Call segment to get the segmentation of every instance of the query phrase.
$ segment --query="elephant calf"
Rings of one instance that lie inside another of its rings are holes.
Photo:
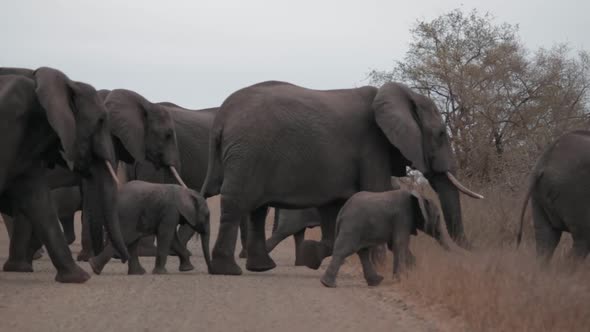
[[[157,250],[155,266],[153,270],[153,274],[160,274],[167,273],[165,266],[170,249],[178,255],[180,260],[179,271],[188,271],[194,269],[190,261],[188,249],[180,243],[176,230],[178,224],[187,224],[201,235],[202,248],[208,270],[210,266],[209,243],[210,230],[209,217],[209,210],[205,199],[195,191],[172,184],[158,184],[141,181],[131,181],[121,186],[119,193],[119,216],[122,234],[130,254],[128,266],[128,274],[146,274],[139,262],[137,250],[139,240],[143,237],[156,234],[157,244]],[[90,258],[89,262],[95,274],[100,274],[103,268],[112,257],[115,252],[113,247],[109,243],[100,255]]]
[[[394,253],[393,272],[397,276],[406,266],[412,263],[409,247],[410,235],[417,235],[417,229],[421,230],[435,238],[444,249],[448,251],[448,246],[442,236],[439,210],[431,200],[423,198],[417,193],[404,190],[377,192],[360,192],[354,195],[347,201],[338,214],[336,228],[336,238],[331,262],[321,279],[322,284],[327,287],[336,287],[336,279],[338,271],[346,258],[356,252],[361,260],[364,276],[369,286],[377,286],[384,279],[374,269],[369,256],[370,248],[387,242],[388,248]]]

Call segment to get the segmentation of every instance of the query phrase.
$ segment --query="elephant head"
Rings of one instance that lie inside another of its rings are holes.
[[[205,198],[193,190],[189,189],[180,190],[176,202],[178,211],[182,216],[187,224],[198,233],[201,235],[201,242],[203,253],[207,267],[210,271],[210,255],[209,250],[210,228],[210,213]]]
[[[417,230],[420,230],[434,238],[445,250],[449,250],[449,247],[444,238],[440,218],[440,214],[435,203],[428,199],[423,198],[418,194],[412,191],[412,198],[414,202],[414,210],[417,214],[413,220],[415,220],[414,229],[411,234],[417,235]]]
[[[383,85],[378,91],[373,102],[373,108],[376,122],[392,145],[399,151],[412,167],[423,173],[439,196],[448,231],[453,240],[463,247],[470,247],[463,230],[459,192],[460,191],[474,198],[482,198],[484,197],[469,190],[459,183],[454,176],[456,165],[446,128],[439,111],[432,100],[422,95],[416,93],[406,86],[402,84],[390,82]]]
[[[117,179],[113,169],[115,159],[111,137],[108,126],[108,114],[95,89],[87,84],[71,80],[63,73],[55,69],[42,67],[32,72],[37,86],[35,90],[39,103],[45,111],[47,120],[59,139],[61,156],[70,169],[81,175],[83,179],[83,184],[86,188],[84,207],[95,224],[91,226],[94,249],[99,253],[102,248],[103,223],[113,244],[121,254],[121,259],[126,260],[128,255],[120,229],[116,205],[117,197]]]
[[[179,184],[186,188],[186,186],[178,174],[180,167],[180,160],[173,120],[168,110],[164,106],[152,103],[133,91],[121,89],[116,89],[107,94],[104,102],[111,118],[111,133],[115,138],[115,146],[121,145],[126,149],[120,154],[121,159],[128,163],[149,161],[157,168],[166,167]]]

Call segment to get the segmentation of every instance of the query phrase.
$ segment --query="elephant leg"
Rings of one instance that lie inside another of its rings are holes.
[[[153,274],[167,274],[166,265],[168,255],[171,249],[171,246],[174,239],[174,235],[176,234],[176,227],[169,224],[169,223],[161,222],[158,228],[157,237],[157,249],[155,265],[154,269],[152,271]],[[175,216],[176,220],[179,217]]]
[[[81,217],[81,227],[82,225],[81,234],[81,246],[82,248],[77,257],[77,261],[89,261],[90,257],[94,256],[92,245],[92,240],[89,226],[85,219]]]
[[[28,259],[29,244],[32,236],[32,225],[23,214],[15,214],[14,219],[10,217],[5,216],[5,221],[9,220],[8,223],[12,225],[9,234],[12,233],[9,246],[9,256],[3,267],[3,271],[10,272],[33,272],[32,264]]]
[[[302,256],[301,255],[301,246],[303,242],[305,237],[305,233],[306,229],[305,228],[300,231],[294,234],[293,233],[293,237],[295,245],[295,257],[296,255],[295,262],[295,266],[304,266],[304,260]]]
[[[194,266],[192,264],[190,260],[190,254],[188,250],[184,247],[180,241],[178,234],[175,232],[173,240],[171,244],[171,251],[175,253],[179,258],[179,271],[189,271],[194,270]]]
[[[221,196],[221,212],[218,236],[212,252],[212,257],[210,274],[237,275],[241,275],[242,271],[235,261],[235,248],[237,240],[239,223],[244,214],[243,210],[238,207],[234,199],[223,194]]]
[[[141,257],[153,257],[157,256],[157,252],[158,252],[157,248],[154,242],[155,242],[156,236],[154,235],[150,235],[144,237],[139,240],[138,247],[138,255]],[[158,246],[159,248],[159,244],[158,242]]]
[[[321,242],[310,240],[304,240],[301,246],[301,252],[305,266],[314,269],[318,269],[320,266],[324,258],[331,255],[334,243],[335,233],[335,224],[338,213],[343,204],[343,201],[338,201],[317,209],[320,214],[322,221],[321,226],[322,234],[322,238]]]
[[[2,217],[5,226],[8,234],[9,239],[12,237],[14,225],[14,222],[11,217],[3,214]]]
[[[247,246],[248,251],[247,258],[246,268],[250,271],[260,272],[270,270],[276,267],[276,263],[270,257],[266,249],[265,232],[265,222],[268,210],[268,207],[264,206],[255,210],[250,216],[247,240],[248,241]]]
[[[341,266],[344,262],[346,256],[342,255],[338,253],[333,256],[325,272],[320,280],[323,285],[327,287],[333,288],[337,286],[336,281],[337,275],[339,270]]]
[[[551,225],[549,217],[545,212],[542,206],[532,199],[532,207],[536,245],[536,251],[540,261],[544,265],[548,264],[560,240],[562,233],[560,230],[554,229]]]
[[[240,222],[240,237],[242,248],[239,254],[239,258],[247,258],[247,249],[246,251],[247,246],[248,226],[248,222],[249,224],[248,218],[243,218]]]
[[[89,279],[90,275],[74,262],[73,258],[59,225],[57,214],[53,205],[50,191],[44,180],[44,168],[36,171],[31,177],[20,182],[15,194],[14,208],[13,210],[23,214],[33,227],[33,231],[39,238],[46,248],[53,264],[57,270],[56,281],[66,283],[83,283]]]
[[[266,241],[266,249],[268,253],[272,252],[276,246],[290,235],[286,233],[282,232],[274,231],[271,235]]]
[[[69,215],[67,216],[61,216],[59,219],[62,226],[65,237],[68,245],[71,245],[75,240],[76,239],[74,227],[74,215]]]
[[[138,254],[139,238],[131,243],[128,247],[129,256],[128,265],[128,275],[143,275],[147,272],[140,263]]]
[[[376,286],[380,284],[383,280],[383,276],[379,275],[375,270],[370,257],[371,253],[369,248],[363,248],[357,252],[361,262],[363,270],[364,277],[369,287],[370,286]]]
[[[103,271],[105,265],[109,262],[114,255],[115,251],[114,247],[109,243],[107,243],[102,252],[97,256],[91,257],[88,261],[94,273],[98,275]]]

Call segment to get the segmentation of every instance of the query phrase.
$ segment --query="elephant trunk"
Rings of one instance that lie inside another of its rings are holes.
[[[210,231],[208,226],[201,236],[201,244],[203,253],[207,267],[209,273],[211,273],[211,262],[209,248]]]
[[[103,226],[106,228],[109,239],[114,247],[119,253],[122,261],[125,262],[128,258],[128,252],[121,232],[118,215],[117,202],[117,183],[114,179],[116,178],[111,171],[113,171],[112,167],[109,162],[102,161],[97,163],[93,163],[90,168],[90,176],[83,179],[83,217],[90,227],[93,249],[95,254],[101,253],[103,246]]]
[[[441,205],[448,232],[452,239],[462,248],[469,249],[470,245],[465,235],[463,225],[461,211],[461,204],[457,187],[452,183],[445,173],[439,173],[429,177],[428,179],[431,185],[438,195]]]

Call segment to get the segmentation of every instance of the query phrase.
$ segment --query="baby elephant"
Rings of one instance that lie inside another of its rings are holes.
[[[394,275],[398,275],[406,266],[411,264],[411,258],[409,252],[410,234],[417,235],[417,229],[421,230],[435,238],[444,249],[448,251],[448,246],[442,236],[441,230],[440,215],[437,207],[431,200],[422,198],[418,193],[402,190],[384,192],[360,192],[350,197],[338,214],[336,228],[336,238],[331,262],[321,279],[322,284],[327,287],[336,287],[336,279],[338,271],[346,258],[356,252],[361,260],[364,276],[369,286],[377,286],[384,278],[375,271],[369,257],[370,248],[380,244],[387,243],[389,249],[394,252],[393,271]]]
[[[190,252],[180,243],[176,230],[178,224],[187,224],[201,235],[202,249],[208,270],[210,266],[209,243],[210,230],[209,217],[209,210],[205,199],[195,191],[173,184],[158,184],[139,181],[131,181],[121,186],[118,195],[118,205],[121,230],[129,251],[128,274],[146,274],[139,262],[137,249],[140,238],[150,235],[156,235],[157,243],[156,263],[152,273],[157,274],[167,273],[165,266],[167,257],[171,249],[179,256],[180,262],[179,271],[188,271],[194,269],[190,261]],[[116,251],[109,242],[101,254],[88,260],[95,274],[99,274]]]

